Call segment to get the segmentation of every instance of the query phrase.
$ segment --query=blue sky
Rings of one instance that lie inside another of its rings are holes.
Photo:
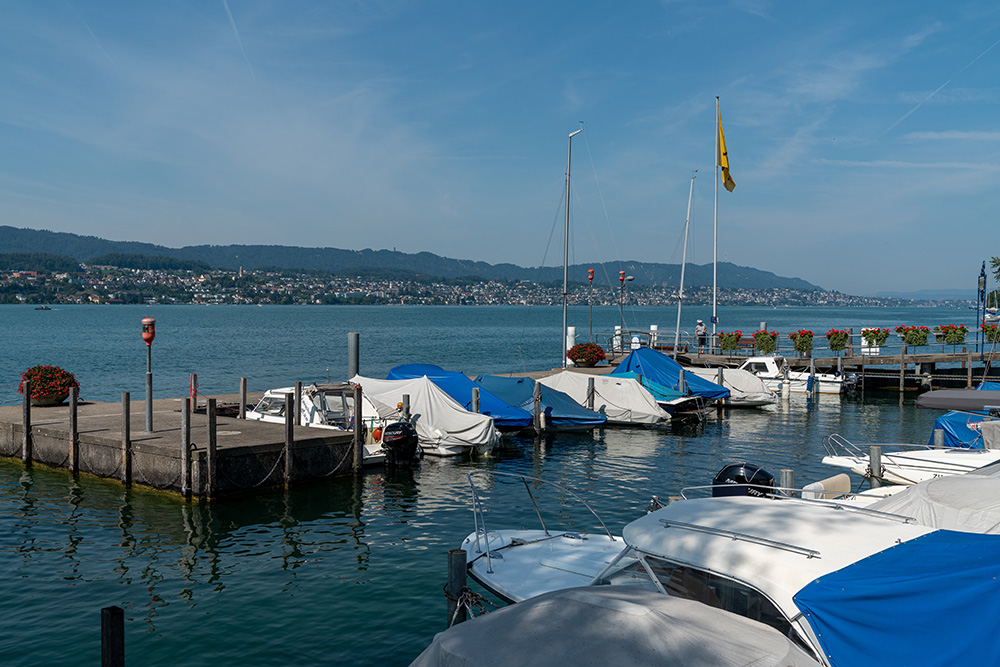
[[[678,263],[691,173],[697,168],[689,262],[712,262],[715,99],[720,96],[735,192],[719,192],[719,258],[849,293],[974,287],[981,261],[1000,252],[995,218],[1000,207],[1000,4],[985,2],[593,2],[309,1],[213,0],[154,3],[37,1],[0,3],[0,224],[180,246],[200,244],[256,243],[356,249],[387,248],[527,266],[562,264],[562,205],[568,135],[584,121],[585,131],[573,139],[572,262],[634,260]]]

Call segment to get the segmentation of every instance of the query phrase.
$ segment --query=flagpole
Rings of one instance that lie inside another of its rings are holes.
[[[712,335],[710,352],[714,346],[716,339],[716,329],[718,320],[717,315],[717,240],[718,218],[718,204],[720,156],[720,145],[719,143],[720,131],[718,120],[721,114],[721,109],[719,103],[719,98],[717,95],[717,129],[715,133],[715,159],[714,212],[713,253],[713,285],[712,308]]]

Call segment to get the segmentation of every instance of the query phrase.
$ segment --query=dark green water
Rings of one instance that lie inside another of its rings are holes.
[[[26,470],[18,461],[0,461],[0,665],[100,664],[100,608],[114,604],[125,608],[127,662],[132,665],[408,664],[445,625],[446,601],[443,592],[447,555],[472,529],[467,472],[479,469],[529,473],[564,484],[589,500],[615,532],[645,509],[651,495],[675,495],[683,485],[707,484],[725,462],[755,461],[777,475],[781,468],[793,468],[800,484],[834,473],[820,464],[823,437],[836,432],[856,442],[926,442],[936,413],[914,410],[911,398],[901,405],[897,397],[857,399],[823,396],[816,402],[797,396],[789,405],[729,414],[700,426],[675,426],[662,430],[616,429],[540,442],[529,439],[507,441],[494,457],[470,461],[425,460],[413,471],[329,480],[290,490],[269,490],[222,501],[186,504],[171,496],[36,466]],[[258,379],[256,389],[322,376],[343,361],[347,331],[362,330],[362,371],[378,376],[397,363],[429,362],[465,372],[501,372],[522,344],[535,368],[546,367],[548,320],[559,321],[559,311],[487,309],[189,308],[157,309],[160,376],[183,389],[188,371],[198,371],[205,384],[225,386],[243,374]],[[34,363],[59,363],[77,372],[89,397],[114,396],[124,386],[140,396],[145,360],[137,325],[146,309],[80,308],[61,315],[73,323],[73,341],[63,343],[34,317],[61,314],[0,308],[0,342],[8,352],[0,368],[5,384],[4,403],[17,403],[16,374]],[[484,491],[492,500],[491,525],[534,525],[534,513],[516,486],[497,482]],[[594,523],[560,497],[547,518],[592,530]],[[293,349],[286,365],[271,353]],[[766,319],[749,308],[747,318]]]

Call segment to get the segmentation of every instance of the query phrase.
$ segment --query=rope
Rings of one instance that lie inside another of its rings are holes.
[[[279,451],[275,462],[271,469],[264,477],[261,481],[255,484],[245,487],[231,479],[226,475],[217,467],[217,474],[234,487],[247,489],[260,487],[270,479],[277,469],[279,464],[284,460],[285,449],[284,447]]]

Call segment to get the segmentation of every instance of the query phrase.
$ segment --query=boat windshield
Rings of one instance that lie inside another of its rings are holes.
[[[254,409],[253,411],[258,413],[275,416],[282,416],[284,412],[285,397],[281,396],[264,396]]]
[[[323,392],[317,398],[321,412],[325,417],[326,424],[344,426],[353,414],[354,399],[353,395],[339,392]]]

